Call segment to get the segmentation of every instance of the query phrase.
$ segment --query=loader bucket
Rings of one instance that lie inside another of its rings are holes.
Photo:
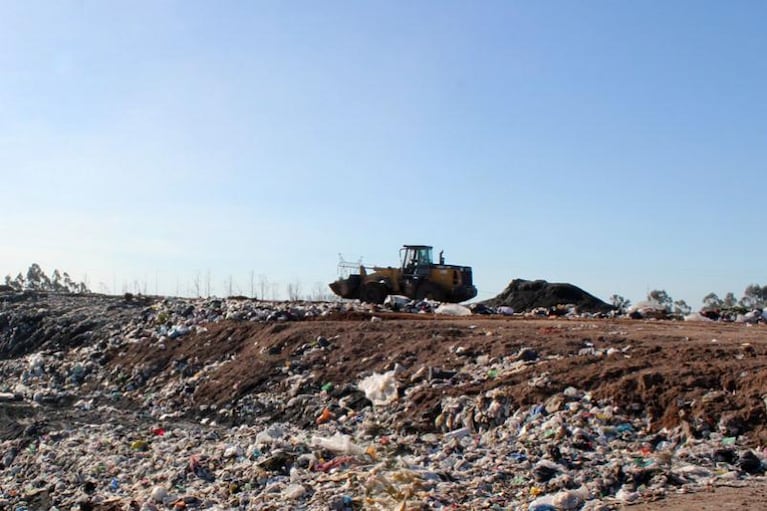
[[[329,284],[329,286],[333,292],[335,294],[343,298],[359,298],[361,279],[361,275],[351,275],[345,279],[339,279]]]

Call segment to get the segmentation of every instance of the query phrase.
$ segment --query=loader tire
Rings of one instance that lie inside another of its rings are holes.
[[[428,299],[428,300],[441,301],[439,302],[445,301],[445,294],[443,290],[438,286],[430,282],[424,282],[418,287],[416,294],[416,299],[421,300]]]
[[[361,294],[361,299],[363,302],[375,304],[382,304],[388,294],[386,287],[382,284],[378,283],[368,283],[363,288]]]

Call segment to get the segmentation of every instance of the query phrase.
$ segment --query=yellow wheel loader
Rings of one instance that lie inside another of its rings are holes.
[[[340,297],[350,299],[359,299],[364,302],[380,304],[384,301],[387,295],[403,295],[415,300],[428,299],[446,302],[461,302],[475,297],[478,289],[472,284],[472,267],[445,264],[442,251],[439,256],[439,263],[435,264],[432,259],[432,247],[425,245],[404,245],[400,250],[400,267],[367,267],[361,264],[348,263],[342,260],[339,264],[339,279],[329,285],[332,291]]]

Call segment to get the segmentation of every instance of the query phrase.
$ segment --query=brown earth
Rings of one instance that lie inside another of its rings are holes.
[[[735,511],[764,509],[767,502],[767,484],[761,481],[757,483],[752,482],[742,486],[723,486],[713,487],[703,491],[690,494],[672,494],[661,500],[653,502],[648,502],[624,507],[624,511]]]
[[[118,368],[148,367],[151,373],[161,375],[180,362],[201,367],[216,361],[221,364],[190,392],[194,405],[226,406],[251,393],[286,390],[288,372],[312,373],[302,392],[319,392],[322,385],[331,382],[337,390],[351,387],[364,375],[391,370],[397,363],[404,369],[398,377],[404,388],[416,372],[427,368],[449,375],[451,386],[424,387],[407,394],[408,404],[396,427],[406,431],[432,431],[445,394],[477,396],[491,389],[502,387],[513,405],[522,406],[538,403],[570,386],[590,392],[594,401],[610,400],[627,412],[647,417],[652,430],[682,425],[691,438],[709,430],[739,437],[753,447],[767,444],[767,417],[763,398],[767,393],[767,326],[761,325],[667,321],[490,318],[485,317],[445,318],[432,315],[376,314],[383,321],[371,321],[369,315],[357,313],[324,320],[277,323],[223,322],[211,325],[206,333],[167,341],[164,349],[145,343],[136,343],[109,354],[109,365]],[[671,496],[662,502],[629,507],[633,510],[668,509],[710,509],[713,501],[720,510],[764,507],[767,503],[767,489],[761,485],[745,488],[718,488],[702,495]],[[541,359],[523,370],[481,380],[462,377],[461,369],[468,361],[487,354],[489,361],[513,357],[524,347],[535,349]],[[533,388],[529,380],[548,373],[548,385]],[[297,420],[273,409],[261,411],[280,419]],[[330,343],[326,350],[312,350],[320,336]],[[317,416],[302,410],[308,425]],[[601,356],[590,354],[590,349],[604,352]]]

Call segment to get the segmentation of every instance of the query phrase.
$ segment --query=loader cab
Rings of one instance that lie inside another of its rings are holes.
[[[432,247],[423,245],[405,245],[400,250],[401,267],[404,275],[413,275],[418,273],[418,269],[426,270],[433,265],[432,252]]]

